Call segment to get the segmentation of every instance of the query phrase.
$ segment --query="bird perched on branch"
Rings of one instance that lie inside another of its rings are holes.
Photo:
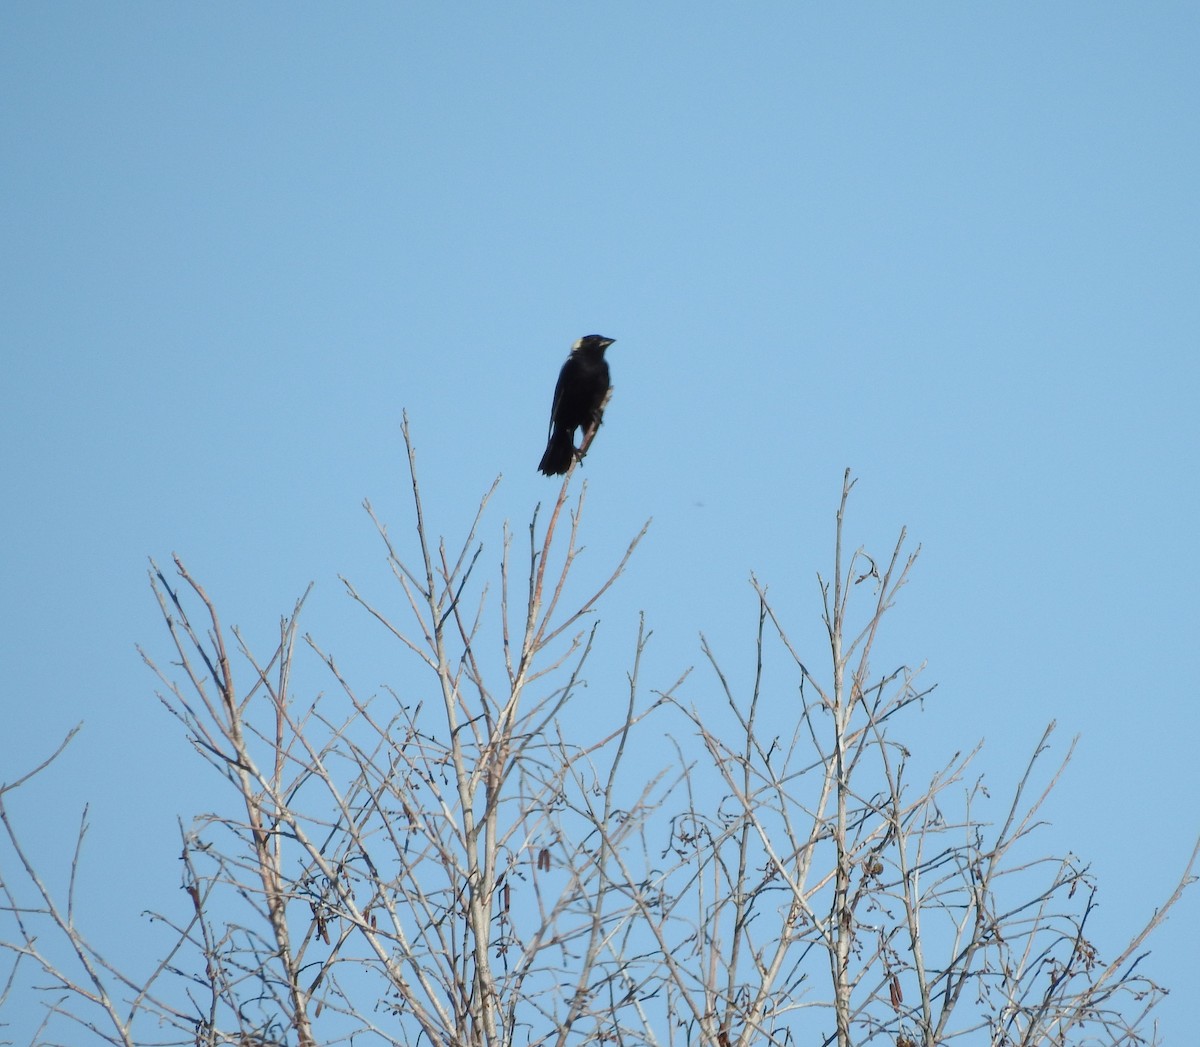
[[[610,391],[609,368],[604,356],[606,349],[615,339],[593,334],[582,337],[573,346],[570,355],[562,368],[555,388],[547,447],[538,468],[545,476],[566,474],[576,457],[582,457],[600,423],[604,406]],[[583,442],[578,450],[575,445],[575,431],[578,427],[584,430]]]

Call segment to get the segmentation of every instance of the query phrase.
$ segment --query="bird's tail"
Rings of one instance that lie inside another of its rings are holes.
[[[540,472],[548,476],[565,474],[569,469],[575,456],[574,431],[556,425],[551,431],[545,452],[538,467]]]

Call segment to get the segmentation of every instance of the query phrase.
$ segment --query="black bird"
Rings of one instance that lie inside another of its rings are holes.
[[[589,429],[600,424],[604,402],[610,388],[609,368],[604,356],[606,349],[615,339],[593,334],[582,337],[573,345],[571,353],[561,370],[555,389],[547,447],[538,468],[545,476],[566,474],[577,455],[574,436],[576,428],[583,428],[585,435]]]

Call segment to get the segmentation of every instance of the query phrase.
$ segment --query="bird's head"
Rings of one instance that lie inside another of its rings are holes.
[[[603,351],[616,340],[607,337],[595,334],[591,334],[582,337],[576,341],[572,347],[572,351]]]

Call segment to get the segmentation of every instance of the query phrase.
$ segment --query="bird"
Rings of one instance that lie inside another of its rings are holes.
[[[582,427],[585,435],[600,424],[604,404],[610,391],[609,366],[604,357],[605,351],[616,340],[592,333],[577,340],[560,372],[554,393],[547,446],[537,469],[546,476],[566,474],[579,453],[575,445],[575,430]]]

